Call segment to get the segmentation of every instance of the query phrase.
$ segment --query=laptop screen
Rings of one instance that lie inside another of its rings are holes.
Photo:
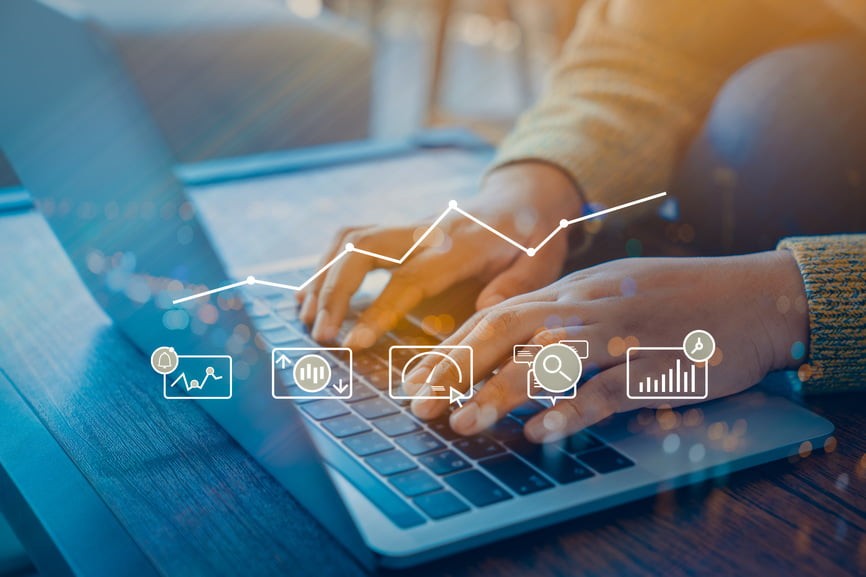
[[[214,358],[178,381],[190,390],[225,378],[218,360],[232,358],[230,399],[197,401],[250,453],[296,495],[354,551],[361,540],[328,477],[292,403],[276,401],[271,397],[270,358],[256,343],[255,332],[237,295],[172,304],[175,299],[227,282],[224,269],[181,186],[172,175],[172,159],[106,39],[87,23],[30,0],[5,1],[0,26],[0,74],[4,79],[4,90],[0,91],[0,145],[45,216],[88,290],[124,334],[147,356],[158,347],[171,347],[178,356]],[[152,386],[165,394],[168,389],[160,376],[155,373]],[[118,383],[124,386],[138,386],[142,383]]]

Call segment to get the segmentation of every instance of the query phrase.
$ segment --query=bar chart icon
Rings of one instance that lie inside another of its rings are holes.
[[[633,347],[628,349],[626,363],[627,393],[628,399],[654,399],[677,400],[684,399],[699,400],[708,398],[708,363],[693,363],[686,355],[685,350],[681,347]],[[649,374],[637,368],[635,362],[638,357],[646,358],[654,354],[663,355],[670,363],[669,368]]]

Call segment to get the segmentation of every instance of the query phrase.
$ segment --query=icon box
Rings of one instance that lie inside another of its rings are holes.
[[[703,400],[708,398],[708,363],[692,363],[683,347],[632,347],[627,350],[626,366],[627,398],[638,400]],[[672,351],[682,353],[682,358],[676,358],[676,364],[659,374],[635,376],[632,365],[633,357],[639,352],[654,352]]]
[[[473,350],[471,346],[464,345],[448,346],[437,345],[431,346],[409,345],[394,345],[389,348],[389,396],[396,400],[432,399],[436,400],[450,397],[451,402],[458,401],[462,402],[471,398],[474,392],[473,369]],[[405,395],[398,392],[412,366],[417,364],[417,360],[429,355],[434,355],[444,360],[450,360],[455,366],[458,372],[459,384],[465,385],[465,391],[458,396],[454,394],[444,386],[441,391],[435,391],[443,394],[419,395]],[[462,367],[448,353],[460,350],[468,352],[469,367]],[[406,360],[400,359],[399,366],[396,357],[409,356]],[[395,374],[399,376],[399,380],[395,380]]]
[[[576,384],[565,392],[561,393],[555,393],[546,389],[536,380],[534,370],[530,368],[527,372],[527,397],[534,400],[549,400],[554,405],[559,400],[567,400],[576,398],[578,388]],[[541,391],[540,394],[532,391],[537,390]]]
[[[549,400],[553,405],[559,400],[566,400],[575,398],[577,394],[577,383],[565,392],[559,393],[552,392],[546,389],[537,381],[533,367],[536,355],[545,347],[537,344],[521,344],[513,346],[513,363],[528,365],[527,376],[527,397],[536,400]],[[588,358],[589,354],[589,340],[561,340],[556,343],[568,346],[573,349],[581,360]]]
[[[520,364],[532,365],[536,354],[544,347],[539,344],[518,344],[513,346],[513,363]],[[574,349],[582,360],[587,359],[589,355],[589,342],[585,340],[562,340],[556,342],[569,346]]]
[[[312,400],[331,399],[350,399],[353,391],[353,358],[351,349],[344,347],[277,347],[272,350],[271,370],[272,374],[272,398],[277,399]],[[336,366],[330,379],[334,381],[336,374],[344,368],[348,375],[347,382],[341,377],[336,377],[336,382],[329,382],[320,393],[307,393],[295,384],[291,369],[296,361],[307,355],[315,355],[323,352],[328,353],[333,357],[343,356],[346,360],[339,360],[335,361],[331,358],[323,355],[323,359]],[[294,387],[293,391],[299,390],[302,392],[285,392],[289,386]],[[285,373],[285,378],[279,375]],[[283,382],[283,378],[290,382]]]
[[[231,356],[227,355],[177,355],[178,367],[171,373],[163,375],[163,395],[166,400],[226,400],[232,398],[233,390],[232,374],[233,364]],[[222,369],[218,379],[209,374],[206,368],[221,365]],[[208,392],[216,388],[222,394],[212,394]],[[181,387],[186,390],[186,394],[178,394],[183,389],[174,387]],[[205,393],[205,389],[210,383],[212,387]],[[200,383],[201,387],[193,386],[193,382]],[[198,394],[194,391],[203,391]],[[225,378],[225,383],[221,382]],[[188,370],[191,374],[187,375]]]

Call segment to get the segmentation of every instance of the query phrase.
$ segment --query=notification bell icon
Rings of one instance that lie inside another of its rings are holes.
[[[152,369],[159,374],[165,375],[174,372],[178,365],[178,359],[177,354],[172,347],[158,347],[152,354],[150,359]]]

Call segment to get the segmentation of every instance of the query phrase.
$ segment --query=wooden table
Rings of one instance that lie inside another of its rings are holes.
[[[145,360],[112,326],[81,285],[40,215],[26,208],[0,216],[0,370],[0,504],[43,574],[118,575],[349,575],[363,572],[302,507],[194,404],[162,401],[160,384]],[[622,574],[679,575],[866,575],[866,396],[852,394],[810,398],[808,405],[837,424],[837,435],[830,451],[779,462],[586,517],[407,571],[411,575],[604,575]],[[335,228],[350,219],[386,221],[438,212],[447,195],[463,196],[472,192],[487,156],[445,150],[431,153],[434,160],[406,170],[405,159],[378,162],[383,174],[373,182],[356,174],[335,180],[302,171],[289,156],[189,168],[182,174],[203,184],[195,196],[209,225],[221,225],[219,244],[231,266],[239,268],[319,250]],[[266,206],[276,217],[260,226],[266,237],[246,235],[241,215],[232,206],[254,212]],[[310,228],[310,220],[339,212],[340,216]],[[256,180],[246,178],[258,171],[276,173]]]

